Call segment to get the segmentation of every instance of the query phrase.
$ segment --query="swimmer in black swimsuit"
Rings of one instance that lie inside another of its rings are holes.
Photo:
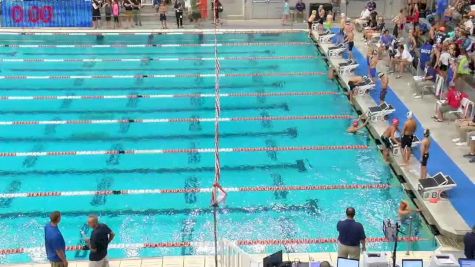
[[[410,110],[407,114],[407,120],[405,123],[402,131],[401,146],[402,151],[403,155],[403,164],[405,165],[409,164],[409,162],[411,154],[412,144],[417,127],[417,123],[413,117],[413,114]]]
[[[421,143],[421,152],[422,156],[421,163],[420,178],[424,180],[427,176],[427,165],[429,157],[429,152],[431,143],[430,136],[430,131],[431,130],[427,129],[424,132],[424,138]]]
[[[398,144],[399,142],[395,137],[395,133],[399,131],[398,127],[399,125],[399,120],[397,119],[393,119],[391,127],[390,125],[381,136],[381,140],[384,146],[382,149],[383,154],[386,162],[389,162],[389,151],[390,151],[392,147],[391,141],[392,139],[392,143]]]

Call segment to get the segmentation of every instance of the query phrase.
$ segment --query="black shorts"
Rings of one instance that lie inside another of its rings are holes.
[[[441,64],[440,69],[442,71],[447,71],[448,70],[448,66],[443,64]]]
[[[410,148],[412,147],[413,137],[413,135],[403,135],[402,139],[401,140],[401,148],[403,149],[407,147]]]
[[[309,30],[313,29],[312,28],[313,22],[308,22],[307,21]]]
[[[105,17],[106,22],[107,21],[111,21],[111,17],[112,19],[111,14],[106,14]]]
[[[350,42],[348,42],[348,50],[351,51],[352,51],[352,50],[354,46],[354,42],[352,41]]]
[[[429,157],[429,153],[426,153],[422,155],[421,167],[422,166],[427,166],[427,164]]]
[[[381,140],[384,145],[386,149],[390,149],[392,147],[389,138],[383,135],[381,136]]]
[[[118,23],[119,21],[119,16],[114,16],[113,19],[113,21]]]
[[[93,21],[101,20],[101,14],[100,9],[94,9],[93,7],[92,12],[92,17]]]
[[[160,14],[160,21],[166,21],[166,14]]]

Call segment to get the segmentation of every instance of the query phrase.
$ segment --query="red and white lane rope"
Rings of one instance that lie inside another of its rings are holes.
[[[0,96],[0,101],[15,101],[38,100],[83,100],[106,99],[129,99],[144,98],[149,99],[172,98],[215,98],[216,94],[204,94],[201,93],[197,94],[149,94],[115,95],[64,95],[58,96],[50,95],[40,96],[42,95],[34,96]],[[276,92],[260,93],[256,92],[240,93],[220,93],[219,97],[271,97],[294,96],[317,96],[336,95],[340,95],[340,92],[328,91],[300,91],[296,92]]]
[[[259,30],[243,29],[220,29],[217,33],[213,30],[187,30],[178,32],[171,30],[140,31],[128,32],[130,31],[113,31],[109,32],[95,31],[82,31],[68,32],[54,31],[56,32],[45,30],[39,32],[37,28],[35,31],[30,31],[8,30],[0,30],[0,35],[25,35],[48,36],[56,35],[77,36],[130,36],[153,35],[173,35],[196,34],[210,35],[212,34],[219,34],[219,35],[228,33],[241,34],[247,34],[251,33],[258,34],[270,34],[291,33],[300,32],[303,30],[295,29],[278,29],[274,30],[264,29]]]
[[[23,58],[0,58],[0,62],[11,63],[22,63],[26,62],[31,63],[41,62],[52,63],[65,63],[78,62],[82,63],[93,62],[140,62],[163,61],[213,61],[216,59],[213,57],[191,57],[177,58],[165,57],[161,58],[153,57],[148,58],[88,58],[84,59],[68,58],[59,59]],[[272,60],[298,60],[313,59],[322,58],[322,56],[256,56],[254,57],[219,57],[219,61],[238,61],[253,60],[257,61]]]
[[[263,245],[267,246],[280,245],[303,245],[326,244],[333,244],[337,243],[337,238],[306,238],[304,239],[274,239],[252,240],[239,240],[233,241],[239,246],[248,246]],[[118,244],[112,243],[108,245],[109,249],[138,249],[161,248],[199,247],[210,246],[210,242],[158,242],[156,243],[140,243]],[[0,249],[0,255],[8,255],[28,253],[32,253],[32,254],[44,251],[44,247],[32,247],[28,248],[15,248],[7,249],[9,248]],[[366,239],[366,243],[382,243],[393,242],[383,237],[370,237]],[[405,237],[399,238],[399,242],[418,242],[428,240],[420,237],[414,236],[412,237]],[[80,245],[76,245],[74,246],[66,246],[66,251],[76,251],[85,250],[85,247]]]
[[[153,154],[169,154],[192,153],[212,153],[216,154],[216,152],[222,153],[239,152],[254,152],[277,151],[324,151],[347,150],[365,150],[369,147],[365,145],[333,145],[331,146],[298,146],[276,147],[252,147],[230,148],[220,148],[217,150],[214,148],[195,148],[173,149],[140,149],[118,150],[98,150],[76,151],[55,151],[33,152],[0,152],[0,157],[25,157],[30,156],[35,157],[58,156],[82,156],[105,155],[125,154],[128,155]]]
[[[11,193],[0,193],[0,198],[25,198],[48,197],[63,197],[80,196],[103,195],[126,195],[169,194],[196,193],[208,193],[212,192],[213,188],[182,188],[178,189],[134,189],[112,190],[86,191],[59,191],[37,192]],[[227,192],[253,192],[286,191],[317,191],[340,190],[359,190],[382,189],[386,189],[392,187],[388,184],[338,184],[336,185],[316,185],[294,186],[267,186],[245,187],[226,187],[221,189]]]
[[[48,120],[40,121],[42,120],[22,121],[0,121],[0,126],[25,125],[63,125],[86,124],[118,124],[141,123],[180,123],[203,122],[215,122],[217,118],[165,118],[161,119],[122,119],[100,120]],[[244,117],[218,118],[219,122],[260,121],[279,121],[302,120],[341,120],[354,119],[355,117],[351,115],[304,115],[302,116],[273,116],[265,117],[261,116],[257,117]]]
[[[106,44],[102,45],[86,44],[64,44],[60,45],[40,44],[0,44],[0,47],[9,48],[76,48],[145,48],[149,47],[151,48],[155,47],[159,48],[176,47],[232,47],[255,46],[298,46],[315,45],[311,42],[237,42],[233,43],[225,43],[191,44]]]
[[[64,80],[65,79],[133,79],[156,78],[209,78],[217,76],[214,72],[209,74],[157,74],[113,75],[48,75],[40,76],[18,75],[10,75],[6,76],[4,75],[0,76],[0,79],[15,80],[34,79],[38,80],[39,79],[45,80],[52,79]],[[219,74],[220,77],[268,77],[291,76],[322,76],[327,74],[324,72],[273,72],[271,73],[230,73],[226,74],[222,73]]]

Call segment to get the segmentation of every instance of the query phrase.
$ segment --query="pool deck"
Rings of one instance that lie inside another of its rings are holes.
[[[178,256],[176,257],[167,257],[143,259],[134,259],[116,260],[110,261],[110,267],[215,267],[214,256]],[[332,266],[336,266],[337,254],[333,252],[325,252],[321,253],[298,253],[284,254],[282,258],[286,261],[300,262],[319,261],[328,261]],[[429,265],[430,257],[435,254],[431,251],[422,251],[410,252],[408,256],[404,251],[399,251],[397,255],[397,262],[399,262],[403,259],[423,259],[425,267]],[[22,264],[0,265],[6,267],[50,267],[50,264],[46,263],[42,264]],[[70,261],[68,267],[88,267],[88,261]],[[262,259],[268,255],[262,254],[251,254],[252,258],[262,267]],[[389,261],[390,259],[391,252],[386,252],[387,258]],[[447,251],[439,251],[443,253]]]
[[[400,154],[391,154],[392,159],[391,165],[398,175],[402,175],[406,181],[403,185],[406,189],[412,191],[415,197],[413,200],[427,220],[429,224],[435,225],[442,234],[455,239],[460,239],[461,236],[470,230],[469,226],[452,204],[450,200],[442,198],[436,203],[432,203],[427,199],[423,199],[418,192],[420,163],[413,155],[408,165],[404,166]],[[470,166],[462,155],[468,152],[468,147],[459,148],[453,145],[451,139],[456,137],[457,134],[454,126],[448,128],[448,123],[435,123],[431,118],[434,109],[435,97],[429,96],[424,97],[423,100],[413,98],[413,89],[409,89],[411,84],[412,76],[407,75],[400,79],[390,78],[390,87],[403,103],[408,107],[425,127],[431,129],[432,137],[465,173],[469,177],[475,180],[475,166]],[[364,95],[355,97],[355,106],[363,113],[367,111],[369,107],[377,106],[377,104],[370,95]],[[388,125],[387,121],[379,121],[369,123],[368,128],[376,139],[384,132]],[[366,54],[367,46],[361,39],[361,35],[357,34],[355,40],[355,45],[361,53]],[[344,61],[341,57],[329,57],[329,63],[334,66]],[[326,53],[332,44],[319,44],[320,48]],[[380,62],[378,70],[385,70],[384,63]],[[318,39],[317,35],[314,31],[313,36]],[[348,79],[348,76],[344,76],[343,80]]]

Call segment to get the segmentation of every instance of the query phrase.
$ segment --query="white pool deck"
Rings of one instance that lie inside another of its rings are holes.
[[[436,123],[431,118],[434,107],[435,97],[427,96],[422,99],[414,99],[412,95],[413,91],[410,87],[412,77],[407,74],[400,79],[391,78],[390,85],[396,94],[417,117],[424,126],[431,129],[432,137],[472,181],[475,182],[475,164],[470,164],[462,155],[468,152],[468,147],[455,147],[451,141],[457,134],[454,127],[448,123]],[[454,237],[463,234],[471,229],[447,199],[434,203],[424,200],[416,193],[416,203],[430,223],[436,225],[442,234]],[[182,257],[166,257],[137,259],[133,258],[120,260],[114,260],[110,262],[110,267],[150,267],[154,266],[173,267],[189,266],[193,267],[214,266],[214,256],[184,256]],[[400,166],[401,157],[395,156],[393,162],[393,166],[398,173],[404,176],[407,182],[404,186],[416,192],[418,184],[419,170],[419,163],[413,158],[408,166]],[[275,21],[268,20],[264,22],[258,21],[254,26],[248,22],[243,23],[241,29],[222,29],[221,32],[236,32],[281,31]],[[295,261],[328,260],[334,267],[336,263],[336,253],[297,253],[285,255],[284,259]],[[406,256],[403,251],[398,254],[399,260],[403,258],[422,258],[427,264],[434,252],[430,251],[415,251]],[[24,32],[41,32],[45,33],[76,32],[90,33],[95,31],[82,29],[45,29],[37,30],[20,29]],[[356,106],[361,110],[365,111],[368,107],[377,105],[369,96],[356,97]],[[369,128],[376,136],[380,136],[386,126],[385,122],[370,123]],[[361,36],[357,35],[356,46],[362,53],[366,53],[367,46],[361,41]],[[45,267],[51,265],[45,264],[24,264],[2,265],[0,266],[31,267]],[[68,266],[75,267],[88,267],[88,261],[71,261]],[[458,247],[450,247],[442,245],[441,250],[460,253]],[[17,29],[0,29],[0,33],[14,33],[20,31]],[[145,35],[151,29],[134,29],[133,32],[140,32]],[[332,58],[328,61],[332,64],[342,62],[340,58]],[[252,254],[255,259],[260,262],[263,258],[263,254]],[[196,29],[180,30],[181,33],[196,32]],[[329,45],[321,45],[323,50],[327,49]],[[124,30],[117,30],[115,33],[128,32]],[[178,30],[169,30],[165,32],[175,33]],[[202,30],[211,34],[212,30]],[[287,32],[295,29],[286,28]],[[301,28],[306,27],[301,25],[295,28]],[[384,66],[380,66],[379,70],[383,70]],[[164,32],[160,30],[152,32]],[[103,32],[103,29],[96,32]]]

